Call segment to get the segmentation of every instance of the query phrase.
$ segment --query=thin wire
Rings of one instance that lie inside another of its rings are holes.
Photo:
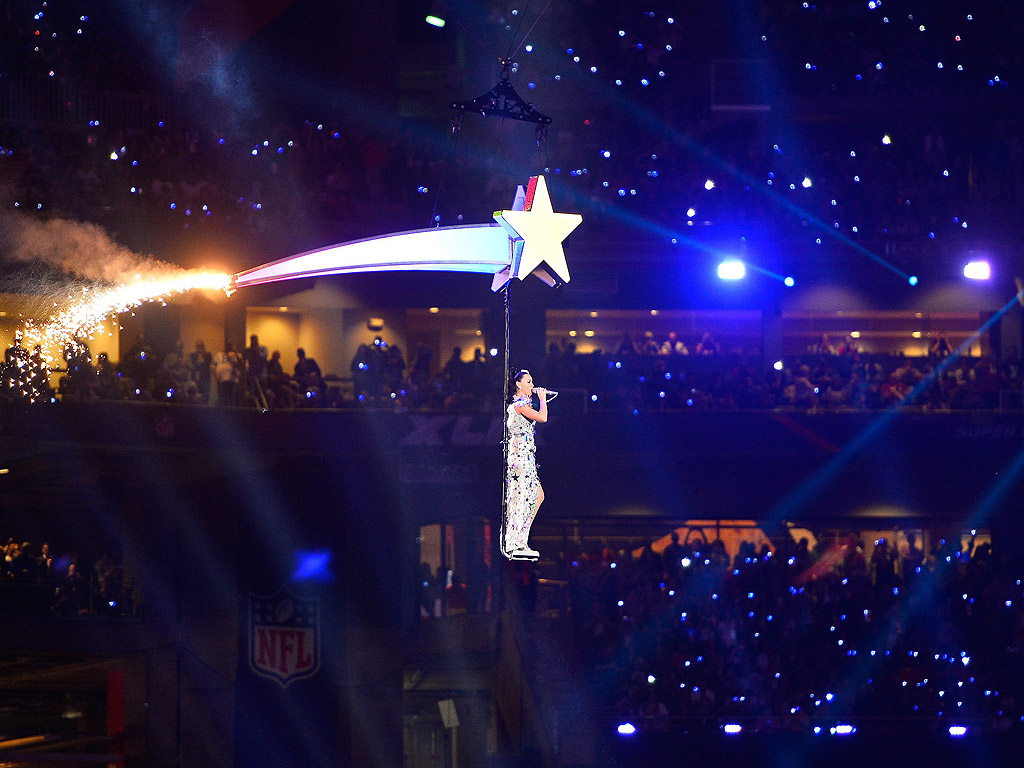
[[[472,39],[476,42],[488,53],[495,58],[496,61],[501,62],[502,58],[495,53],[494,49],[487,45],[480,37],[475,34],[467,27],[460,22],[457,17],[453,17],[453,21],[457,25]]]
[[[454,164],[459,135],[461,134],[461,129],[464,117],[464,113],[456,113],[452,119],[452,130],[453,136],[449,161],[444,165],[441,176],[438,181],[433,208],[428,226],[431,227],[435,226],[435,219],[443,184],[450,169]]]
[[[539,21],[543,16],[552,1],[548,0],[541,12],[531,27],[524,36],[515,50],[510,53],[507,59],[511,60],[516,54],[528,38]]]
[[[502,386],[503,430],[503,448],[502,513],[499,539],[501,552],[507,557],[506,544],[506,535],[508,492],[509,429],[507,409],[507,390],[511,377],[509,363],[510,331],[510,298],[511,276],[505,286],[504,293],[504,310],[505,314],[504,341],[504,378]],[[510,242],[510,248],[514,247]]]
[[[510,41],[509,48],[510,53],[505,57],[505,61],[510,61],[514,53],[512,50],[515,45],[515,41],[527,12],[528,11],[530,2],[527,0],[526,6],[519,15],[519,21]],[[516,47],[516,51],[518,51],[518,47]]]

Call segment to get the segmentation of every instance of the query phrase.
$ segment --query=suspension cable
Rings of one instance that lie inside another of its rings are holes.
[[[522,24],[530,5],[530,0],[528,0],[522,12],[518,13],[519,19],[515,30],[513,33],[509,43],[508,53],[505,58],[506,61],[510,61],[515,52],[519,49],[515,41],[519,34]]]
[[[465,115],[463,112],[457,112],[452,115],[451,128],[452,136],[451,149],[448,161],[444,166],[440,177],[438,181],[433,208],[428,226],[431,227],[439,226],[439,222],[435,221],[442,188],[450,169],[455,165],[455,160],[457,145]]]
[[[540,20],[544,15],[547,9],[551,5],[551,0],[548,0],[541,12],[538,15],[533,24],[512,52],[506,58],[510,60],[516,55]]]
[[[504,358],[502,391],[503,451],[502,480],[502,511],[499,535],[500,549],[507,558],[506,544],[506,530],[508,510],[508,494],[509,490],[508,481],[509,440],[510,436],[507,408],[508,387],[511,377],[509,361],[510,335],[510,291],[512,282],[511,277],[504,289]],[[514,246],[510,241],[510,253]]]

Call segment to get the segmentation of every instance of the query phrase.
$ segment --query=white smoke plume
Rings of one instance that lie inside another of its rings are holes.
[[[20,294],[26,311],[22,314],[24,339],[28,348],[39,345],[45,360],[59,360],[70,349],[79,350],[102,329],[104,321],[148,302],[165,301],[173,296],[195,289],[228,291],[231,276],[223,273],[184,269],[135,252],[117,243],[98,225],[57,219],[37,220],[26,216],[0,214],[0,266],[13,269],[13,275],[0,284],[0,292]],[[56,274],[40,274],[40,265],[50,271]]]
[[[152,256],[139,254],[114,241],[103,228],[95,224],[61,219],[41,220],[18,214],[2,213],[0,217],[0,262],[23,264],[41,263],[66,275],[89,281],[117,284],[142,273],[147,277],[166,277],[185,271],[180,268],[160,261]]]

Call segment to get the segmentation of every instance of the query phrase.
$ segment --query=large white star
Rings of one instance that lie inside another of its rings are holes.
[[[528,201],[527,210],[516,211],[506,210],[494,214],[494,218],[508,233],[511,238],[523,240],[522,253],[517,262],[514,257],[510,276],[523,279],[532,272],[543,262],[565,282],[569,282],[570,276],[561,242],[582,222],[582,216],[578,214],[555,213],[552,208],[544,177],[540,174],[533,185],[532,204]]]

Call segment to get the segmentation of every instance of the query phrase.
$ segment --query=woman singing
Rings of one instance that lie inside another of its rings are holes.
[[[507,477],[507,500],[505,538],[502,551],[511,559],[538,559],[539,553],[528,546],[530,527],[545,496],[537,474],[534,433],[536,422],[547,422],[547,393],[544,388],[534,387],[532,376],[527,370],[520,370],[513,378],[511,384],[511,401],[507,409],[508,442]],[[533,393],[539,396],[539,410],[534,409],[532,403]]]

